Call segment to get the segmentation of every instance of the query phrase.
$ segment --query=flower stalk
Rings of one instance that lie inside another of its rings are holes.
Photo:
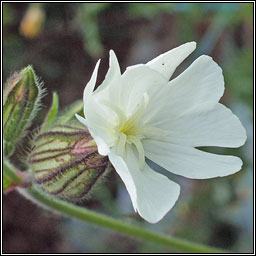
[[[24,178],[24,174],[15,168],[8,160],[4,159],[3,160],[3,190],[5,193],[10,191],[14,189],[14,188],[23,184]]]
[[[170,246],[174,251],[194,253],[225,253],[226,251],[217,248],[211,247],[177,238],[165,235],[157,232],[153,232],[143,228],[129,224],[123,222],[93,211],[75,205],[59,199],[50,197],[33,187],[32,187],[22,191],[28,196],[26,197],[31,197],[42,205],[42,204],[68,216],[73,217],[82,221],[87,222],[103,227],[110,229],[114,231],[147,241],[153,242],[158,244]]]
[[[155,232],[150,231],[144,228],[126,223],[124,221],[118,220],[73,204],[55,197],[50,196],[46,193],[32,185],[29,187],[19,186],[23,184],[25,175],[22,177],[19,175],[21,172],[8,162],[4,161],[4,171],[8,176],[17,181],[19,185],[18,190],[22,195],[46,209],[52,210],[60,213],[80,220],[86,222],[106,228],[132,237],[162,245],[169,246],[173,251],[195,253],[225,253],[226,251],[217,248],[206,246],[201,244],[195,243],[182,239],[172,237],[161,233]],[[23,173],[27,175],[27,172]]]

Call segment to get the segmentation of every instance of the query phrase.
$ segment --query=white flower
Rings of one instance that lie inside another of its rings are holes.
[[[110,66],[104,82],[94,91],[99,63],[97,63],[91,78],[84,90],[84,111],[85,119],[77,115],[78,120],[87,126],[98,146],[98,152],[102,155],[108,155],[109,159],[122,179],[130,195],[134,209],[146,220],[152,223],[158,222],[174,205],[180,193],[179,185],[151,169],[145,161],[145,156],[172,173],[195,179],[205,179],[230,175],[240,170],[242,165],[241,159],[234,156],[218,155],[201,151],[195,148],[201,146],[240,147],[246,141],[246,133],[238,118],[227,108],[218,102],[223,94],[224,90],[224,81],[221,68],[208,56],[203,55],[197,59],[181,74],[176,78],[169,81],[176,68],[196,47],[195,41],[180,46],[157,57],[146,64],[140,64],[128,67],[125,72],[121,74],[117,58],[111,49],[110,54]]]

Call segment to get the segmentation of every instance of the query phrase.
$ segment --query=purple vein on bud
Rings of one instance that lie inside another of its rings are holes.
[[[36,183],[40,184],[46,181],[48,181],[55,177],[59,174],[77,165],[78,164],[83,163],[88,156],[93,154],[95,152],[90,152],[80,158],[76,159],[73,161],[67,164],[56,169],[48,176],[44,178],[38,179],[36,179]],[[37,174],[39,172],[52,170],[54,169],[43,169],[39,170],[36,170]],[[30,163],[33,163],[33,161],[30,161]]]
[[[108,157],[99,155],[97,149],[97,145],[86,129],[82,129],[79,127],[66,125],[62,126],[58,125],[40,134],[33,140],[34,144],[32,151],[27,159],[33,173],[34,183],[45,191],[52,195],[72,201],[84,198],[99,182],[103,176],[105,176],[112,167],[108,159]]]
[[[52,132],[47,132],[39,135],[36,139],[36,141],[40,140],[41,138],[49,136],[80,136],[78,135],[83,136],[89,136],[89,133],[85,131],[73,132],[68,132],[58,131],[54,131]]]

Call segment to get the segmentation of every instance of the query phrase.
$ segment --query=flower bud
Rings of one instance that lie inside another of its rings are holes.
[[[88,131],[83,128],[79,128],[71,126],[61,125],[53,128],[49,131],[42,133],[34,139],[34,147],[28,159],[28,161],[33,172],[34,179],[34,183],[41,187],[45,191],[51,194],[71,201],[75,201],[84,198],[100,180],[111,168],[111,165],[107,157],[99,155],[98,153],[96,144]]]
[[[32,67],[28,65],[28,67],[24,69],[18,73],[14,74],[8,81],[4,91],[3,102],[3,124],[4,152],[5,156],[10,156],[13,152],[15,144],[24,136],[24,132],[32,120],[35,115],[40,97],[43,92]]]
[[[29,7],[25,14],[25,15],[22,20],[20,26],[20,33],[26,37],[29,38],[34,38],[39,35],[43,27],[43,26],[45,19],[45,15],[44,11],[39,3],[32,3]]]

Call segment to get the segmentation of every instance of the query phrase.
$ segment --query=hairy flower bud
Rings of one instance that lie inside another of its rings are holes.
[[[4,152],[5,156],[10,156],[13,152],[16,143],[24,136],[24,132],[27,127],[31,123],[32,119],[35,115],[40,97],[42,94],[42,90],[32,67],[28,65],[28,67],[13,75],[8,81],[4,91],[3,100],[3,124]]]
[[[29,157],[28,161],[33,172],[34,178],[34,183],[38,184],[45,191],[53,195],[72,201],[84,198],[106,173],[111,169],[111,165],[107,157],[98,154],[96,143],[94,141],[87,130],[71,126],[65,126],[57,126],[48,131],[41,134],[34,140],[34,147]]]

